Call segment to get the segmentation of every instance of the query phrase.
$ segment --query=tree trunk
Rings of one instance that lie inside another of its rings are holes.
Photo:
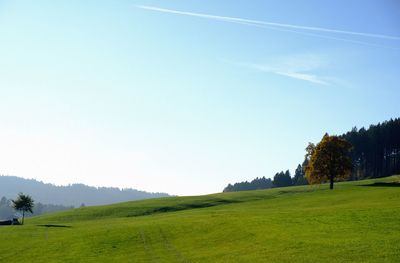
[[[23,212],[22,225],[24,224],[24,210]]]
[[[334,176],[332,174],[330,177],[330,190],[334,190],[333,189],[334,179],[333,181]]]

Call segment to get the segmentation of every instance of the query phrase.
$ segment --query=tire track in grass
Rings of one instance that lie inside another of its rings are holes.
[[[167,250],[174,254],[178,262],[186,263],[190,263],[191,261],[185,258],[180,252],[170,241],[161,228],[159,228],[159,232],[162,239]]]
[[[143,229],[140,229],[140,237],[142,241],[143,246],[145,250],[146,256],[152,260],[150,261],[156,263],[160,262],[160,260],[159,256],[155,254],[155,251],[153,247],[149,238],[147,238],[145,233]]]

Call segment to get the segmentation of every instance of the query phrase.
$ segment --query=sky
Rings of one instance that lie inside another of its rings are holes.
[[[0,174],[31,178],[59,185],[82,183],[94,186],[111,186],[182,195],[194,195],[220,192],[227,184],[262,177],[273,177],[276,172],[288,169],[292,172],[303,159],[308,142],[318,142],[325,133],[342,134],[355,126],[363,127],[400,116],[400,4],[397,0],[279,1],[218,0],[122,1],[0,1]]]

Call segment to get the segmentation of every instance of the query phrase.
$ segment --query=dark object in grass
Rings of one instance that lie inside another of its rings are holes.
[[[387,187],[400,187],[400,182],[374,182],[376,183],[365,185],[362,186],[370,186]]]
[[[11,220],[0,221],[0,225],[20,225],[19,221],[17,221],[19,220],[15,218]]]
[[[38,225],[36,226],[45,227],[52,227],[67,228],[71,228],[71,226],[63,225],[48,224],[43,224],[45,225]]]

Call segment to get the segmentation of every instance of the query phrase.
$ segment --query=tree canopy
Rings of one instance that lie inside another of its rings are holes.
[[[326,134],[321,141],[315,146],[311,144],[306,148],[307,152],[308,164],[305,170],[305,174],[307,179],[310,184],[318,184],[330,181],[330,189],[333,189],[333,185],[334,181],[339,181],[349,179],[351,174],[352,164],[351,158],[349,156],[350,149],[352,148],[351,144],[345,140],[337,136],[330,136]]]
[[[397,118],[374,125],[370,125],[368,129],[363,128],[359,129],[355,127],[350,131],[340,136],[352,144],[353,148],[351,155],[354,164],[351,180],[358,180],[366,178],[374,178],[392,175],[400,173],[400,118]]]
[[[273,186],[272,181],[272,180],[268,178],[263,177],[261,178],[256,178],[250,182],[246,181],[238,183],[233,184],[228,184],[228,186],[224,188],[223,192],[243,191],[251,190],[264,189],[270,188]]]
[[[13,206],[13,208],[19,211],[22,211],[23,216],[22,219],[22,224],[24,224],[24,221],[25,213],[28,212],[32,213],[33,212],[34,200],[28,195],[24,195],[23,193],[19,193],[19,194],[16,200],[12,200]]]
[[[299,164],[296,169],[295,172],[295,173],[292,179],[292,184],[295,185],[306,185],[308,183],[305,177],[304,167],[303,166]]]
[[[281,187],[290,186],[292,185],[292,181],[289,170],[288,170],[285,172],[276,173],[274,177],[273,182],[274,187]]]

